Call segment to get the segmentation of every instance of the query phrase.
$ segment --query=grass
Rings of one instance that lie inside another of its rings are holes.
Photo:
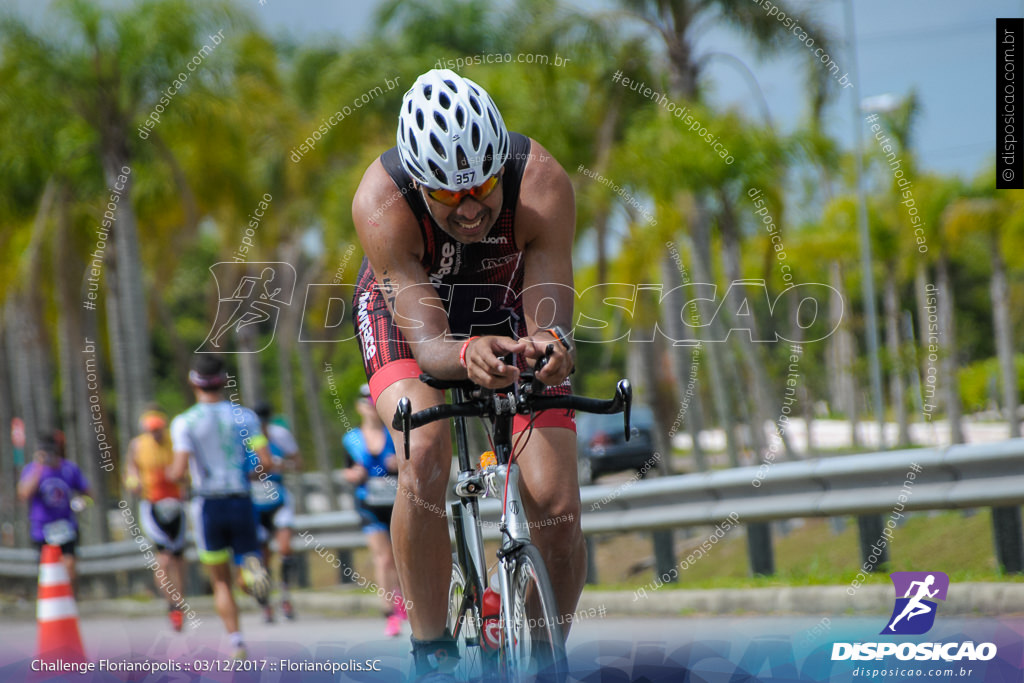
[[[843,529],[837,533],[832,520],[816,519],[794,520],[785,534],[773,524],[773,540],[776,574],[767,578],[749,576],[746,539],[742,532],[734,532],[713,546],[710,552],[680,573],[680,581],[672,587],[685,589],[775,587],[813,585],[848,585],[856,578],[861,564],[856,518],[842,518]],[[1002,574],[996,566],[990,510],[982,509],[970,514],[958,511],[912,513],[895,531],[893,540],[889,544],[890,562],[861,583],[889,585],[888,573],[892,571],[945,571],[953,582],[976,581],[1024,582],[1024,576]],[[596,540],[596,556],[599,584],[588,588],[596,590],[633,590],[645,585],[655,577],[652,567],[653,549],[650,533],[632,532],[600,536]],[[313,587],[338,587],[338,573],[313,552],[307,555]],[[691,548],[699,546],[713,528],[690,529],[690,538],[683,538],[683,529],[676,533],[676,562],[682,562]],[[369,579],[375,579],[371,557],[366,549],[357,549],[352,556],[353,568]],[[495,543],[487,543],[487,558],[494,558]],[[630,571],[644,560],[648,567],[640,571]],[[345,590],[368,591],[349,585]]]
[[[844,518],[842,531],[837,531],[830,520],[812,519],[794,522],[789,533],[781,533],[778,525],[772,525],[776,573],[769,577],[750,577],[748,568],[746,538],[742,533],[733,533],[713,546],[711,550],[680,573],[680,581],[673,587],[686,589],[774,587],[810,585],[848,585],[856,578],[861,564],[856,518]],[[888,573],[894,571],[945,571],[953,582],[974,581],[1024,582],[1024,576],[1003,574],[997,567],[993,542],[990,510],[986,509],[969,514],[963,512],[915,513],[896,529],[888,546],[891,561],[861,583],[889,584]],[[597,590],[631,590],[645,585],[655,577],[652,568],[632,572],[638,560],[652,558],[653,552],[649,534],[630,533],[598,539],[597,555],[599,584]],[[689,549],[700,545],[712,529],[703,527],[688,539],[676,541],[677,562],[681,564],[686,559]]]

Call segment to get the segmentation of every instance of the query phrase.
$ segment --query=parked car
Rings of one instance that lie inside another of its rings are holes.
[[[654,417],[650,407],[633,405],[631,416],[631,436],[628,442],[624,438],[623,419],[622,414],[578,414],[577,419],[577,439],[579,480],[581,484],[591,484],[599,475],[628,470],[634,470],[645,474],[654,469]]]

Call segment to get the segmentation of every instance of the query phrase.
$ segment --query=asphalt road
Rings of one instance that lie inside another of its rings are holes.
[[[1020,680],[1020,655],[1024,620],[956,617],[942,620],[928,636],[910,640],[996,642],[1001,653],[993,662],[832,662],[830,656],[835,641],[887,640],[877,636],[882,619],[877,616],[819,617],[738,616],[734,617],[612,618],[587,619],[574,627],[567,646],[575,681],[691,681],[695,683],[742,680],[781,681],[860,681],[867,677],[860,666],[903,668],[912,675],[875,676],[874,680],[894,681],[927,680],[972,681]],[[157,665],[181,668],[175,672],[63,674],[62,681],[274,681],[399,681],[408,669],[408,632],[394,639],[384,637],[382,618],[344,618],[302,615],[295,621],[266,625],[255,612],[246,612],[242,624],[253,665],[263,668],[259,673],[227,673],[229,649],[220,620],[208,613],[194,629],[187,624],[183,634],[172,633],[163,616],[133,618],[83,617],[80,628],[89,660],[118,663],[147,660]],[[9,619],[0,624],[0,681],[28,680],[36,646],[35,622],[23,619]],[[299,670],[313,663],[333,663],[337,666],[367,668],[364,672],[308,673]]]

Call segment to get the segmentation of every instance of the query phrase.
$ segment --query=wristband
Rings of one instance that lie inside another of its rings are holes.
[[[467,350],[470,343],[474,340],[479,338],[479,336],[472,336],[464,342],[460,351],[459,358],[460,363],[463,368],[467,368],[466,355]]]

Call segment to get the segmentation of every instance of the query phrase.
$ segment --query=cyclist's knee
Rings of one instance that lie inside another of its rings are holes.
[[[421,435],[413,433],[410,443],[410,460],[400,462],[399,473],[399,485],[410,493],[435,503],[437,499],[443,499],[451,464],[451,455],[439,435],[429,433],[433,430],[423,430],[429,432]],[[404,460],[404,456],[399,455],[400,460]]]

